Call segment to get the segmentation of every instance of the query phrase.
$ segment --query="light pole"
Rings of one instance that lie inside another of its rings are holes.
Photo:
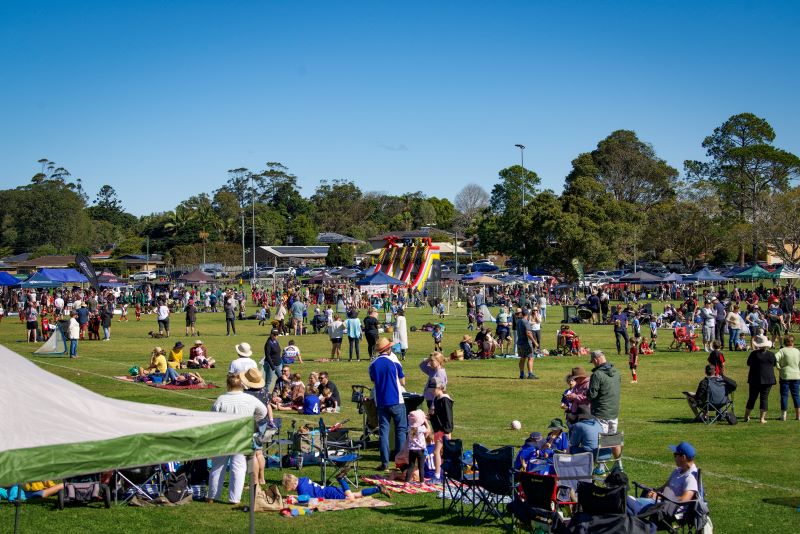
[[[252,217],[252,239],[251,243],[252,253],[252,279],[251,286],[255,284],[256,268],[256,251],[255,247],[256,245],[255,222],[255,199],[254,178],[252,173],[250,173],[251,193]]]
[[[515,144],[515,148],[516,147],[520,149],[521,164],[522,172],[521,186],[522,204],[522,208],[524,212],[525,206],[525,184],[524,182],[525,178],[524,155],[525,146],[521,144]],[[523,264],[522,268],[523,282],[527,274],[527,264],[526,257],[525,242],[523,238]]]

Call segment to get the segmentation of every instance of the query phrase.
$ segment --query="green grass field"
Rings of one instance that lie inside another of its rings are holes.
[[[703,374],[706,354],[665,351],[641,358],[639,385],[630,384],[626,358],[616,356],[611,327],[578,325],[575,329],[588,347],[604,349],[623,376],[620,425],[626,436],[624,466],[632,481],[662,484],[674,465],[667,445],[687,439],[698,449],[697,463],[702,469],[716,532],[797,532],[800,528],[800,491],[796,463],[800,447],[800,422],[778,422],[778,389],[773,387],[768,424],[751,423],[706,425],[695,424],[680,391],[694,389]],[[539,381],[517,380],[517,361],[504,359],[447,363],[451,394],[455,401],[455,437],[492,446],[521,445],[529,432],[544,429],[551,418],[562,416],[559,406],[565,376],[574,365],[589,367],[586,357],[548,357],[535,361]],[[205,410],[224,389],[183,392],[165,391],[115,380],[111,376],[125,374],[130,365],[148,363],[150,349],[158,343],[166,348],[179,339],[188,345],[194,340],[183,335],[183,316],[173,316],[173,337],[169,340],[152,340],[145,334],[156,327],[155,316],[143,316],[142,322],[113,323],[111,342],[81,342],[78,360],[31,356],[35,346],[22,342],[25,327],[12,317],[0,323],[0,342],[48,370],[104,395],[122,399]],[[22,509],[21,532],[184,532],[190,529],[197,533],[244,532],[248,523],[248,515],[227,505],[195,503],[180,508],[144,509],[129,507],[75,507],[57,512],[53,502],[26,504]],[[393,507],[373,510],[354,510],[287,519],[274,514],[258,514],[256,531],[288,531],[299,527],[328,532],[436,532],[461,530],[465,524],[440,514],[441,502],[432,494],[395,496]],[[330,423],[347,418],[360,423],[354,404],[349,401],[351,384],[368,384],[367,362],[316,363],[330,352],[327,335],[308,335],[297,339],[306,363],[294,367],[305,376],[311,371],[327,370],[343,395],[343,413],[324,416]],[[248,341],[259,356],[268,330],[253,321],[237,322],[238,338],[225,338],[223,314],[199,314],[199,330],[219,366],[202,374],[221,385],[236,342]],[[421,392],[426,379],[416,365],[433,348],[430,333],[409,333],[410,348],[406,366],[408,390]],[[729,375],[739,382],[737,413],[741,416],[746,395],[746,352],[726,353]],[[453,351],[465,330],[464,310],[455,308],[446,320],[445,351]],[[546,347],[552,347],[561,310],[552,306],[542,332]],[[13,506],[0,505],[0,532],[10,532],[13,524]],[[428,308],[408,311],[408,324],[418,326],[432,319]],[[361,464],[363,473],[370,473],[378,464],[377,451],[367,451]],[[267,470],[267,481],[279,482],[281,471]],[[522,432],[509,430],[513,418],[522,421]],[[303,473],[317,479],[320,469],[308,466]],[[672,332],[662,331],[661,343],[668,346]]]

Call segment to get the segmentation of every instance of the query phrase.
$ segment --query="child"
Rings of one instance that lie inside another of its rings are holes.
[[[428,376],[428,381],[425,387],[424,394],[428,409],[430,414],[432,411],[433,403],[435,396],[436,383],[437,378],[446,388],[447,382],[447,374],[444,368],[444,355],[440,352],[432,352],[428,358],[420,363],[420,370]]]
[[[438,379],[434,377],[435,395],[433,405],[433,412],[431,415],[431,424],[434,435],[434,473],[435,477],[430,483],[440,483],[442,476],[441,472],[443,441],[445,439],[451,439],[451,434],[454,426],[453,419],[453,401],[446,391],[445,384]]]
[[[266,307],[263,303],[261,309],[257,314],[257,317],[259,321],[257,325],[262,326],[265,324],[267,317],[267,309]]]
[[[641,324],[640,319],[638,314],[633,316],[632,325],[632,332],[634,338],[641,338]]]
[[[332,500],[354,500],[358,498],[370,496],[379,493],[391,498],[391,493],[382,485],[364,489],[355,493],[352,492],[345,478],[348,467],[339,471],[336,475],[336,480],[340,484],[341,489],[331,486],[322,486],[312,481],[306,477],[299,478],[294,475],[287,473],[282,477],[282,485],[286,492],[296,491],[300,495],[307,495],[313,498],[322,498]]]
[[[427,445],[426,440],[426,436],[429,432],[428,424],[425,414],[420,410],[413,410],[408,417],[408,423],[409,427],[407,440],[408,448],[408,462],[409,466],[406,472],[406,477],[405,482],[410,483],[413,477],[414,465],[418,467],[420,483],[424,482],[424,463]]]
[[[336,400],[333,396],[330,388],[326,386],[322,390],[320,399],[322,411],[328,413],[338,413],[339,409],[338,404]]]
[[[127,322],[128,320],[127,312],[128,310],[128,304],[124,302],[123,302],[120,307],[121,311],[121,316],[120,314],[119,322]]]
[[[434,342],[434,351],[442,352],[441,346],[442,336],[441,327],[437,323],[434,328],[432,335]]]
[[[445,318],[445,306],[443,302],[441,302],[437,305],[437,309],[440,320]]]
[[[467,314],[468,325],[467,328],[469,331],[473,331],[475,328],[475,324],[476,318],[474,310],[471,307]]]
[[[656,319],[654,315],[651,315],[649,319],[650,337],[650,348],[654,351],[656,350],[657,334],[658,325]]]
[[[478,311],[476,315],[476,326],[479,331],[482,328],[484,320],[484,316],[482,312]]]
[[[638,384],[637,370],[639,359],[639,349],[640,337],[635,337],[634,341],[631,345],[629,353],[629,366],[631,370],[632,378],[631,384]]]
[[[303,403],[302,413],[305,415],[318,415],[320,412],[320,399],[315,389],[310,386],[306,388]]]
[[[292,338],[284,349],[282,355],[282,361],[281,359],[283,365],[292,365],[296,363],[302,364],[303,363],[300,349],[296,345],[294,340]]]
[[[141,320],[141,311],[142,313],[141,305],[140,303],[136,303],[135,308],[135,314],[136,320],[137,322]]]
[[[576,379],[571,375],[567,375],[565,378],[568,388],[563,392],[561,402],[561,407],[565,412],[565,419],[568,413],[572,413],[572,401],[568,400],[568,396],[572,394],[576,385]]]
[[[724,374],[725,357],[721,351],[721,343],[716,339],[712,344],[712,350],[707,360],[710,365],[714,366],[716,376],[723,376]]]

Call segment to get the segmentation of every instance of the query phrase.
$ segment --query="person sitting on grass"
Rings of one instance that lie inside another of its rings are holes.
[[[296,345],[294,339],[290,339],[283,351],[282,356],[282,361],[283,365],[292,365],[296,363],[302,364],[303,362],[300,349]]]
[[[282,481],[282,485],[285,491],[290,492],[297,492],[298,495],[307,495],[312,498],[322,498],[330,500],[354,500],[359,498],[366,497],[380,493],[391,498],[391,493],[385,486],[381,485],[369,488],[365,488],[358,492],[352,492],[346,479],[346,475],[349,470],[349,466],[340,470],[335,476],[337,481],[341,487],[341,489],[331,486],[321,486],[307,477],[298,477],[292,474],[287,473],[283,475]]]
[[[215,368],[215,359],[207,357],[207,349],[201,340],[196,340],[194,345],[190,350],[190,357],[187,363],[187,367],[196,369],[199,368]]]
[[[303,411],[305,392],[305,385],[301,383],[297,383],[292,386],[290,395],[290,399],[289,403],[283,402],[277,405],[276,409],[280,411]]]
[[[177,378],[178,374],[176,370],[167,364],[166,355],[166,351],[161,347],[157,346],[152,350],[150,364],[147,368],[140,368],[139,373],[140,376],[159,374],[164,375],[164,382],[168,383],[172,382]]]
[[[181,341],[177,341],[174,346],[170,351],[168,358],[168,366],[174,369],[179,369],[183,367],[183,349],[184,345]]]
[[[321,410],[326,413],[338,413],[340,409],[337,401],[334,397],[331,388],[326,386],[322,386],[320,398],[320,402]]]
[[[467,334],[465,334],[462,339],[459,345],[460,350],[462,350],[464,359],[467,360],[474,359],[476,356],[473,351],[472,346],[472,338]]]

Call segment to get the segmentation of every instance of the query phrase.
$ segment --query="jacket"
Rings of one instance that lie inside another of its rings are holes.
[[[619,371],[610,363],[607,362],[593,369],[589,386],[588,397],[591,403],[591,412],[594,417],[601,419],[614,419],[618,418],[619,414],[621,379]]]
[[[440,397],[433,400],[433,413],[430,418],[432,428],[434,432],[444,432],[446,435],[452,433],[453,427],[453,401],[446,393]]]
[[[274,371],[280,364],[282,360],[282,353],[280,345],[277,340],[272,341],[271,337],[267,339],[264,348],[265,357],[264,360],[264,367]]]

